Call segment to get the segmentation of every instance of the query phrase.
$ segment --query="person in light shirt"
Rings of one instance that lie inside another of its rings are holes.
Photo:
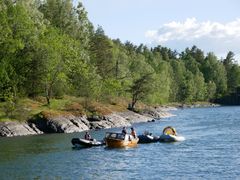
[[[133,127],[131,129],[131,134],[135,139],[137,136],[136,132]]]

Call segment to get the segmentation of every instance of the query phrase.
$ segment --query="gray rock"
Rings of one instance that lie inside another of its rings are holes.
[[[90,122],[91,128],[91,129],[95,129],[110,128],[114,127],[129,126],[131,125],[129,121],[125,118],[121,116],[116,113],[112,113],[112,114],[104,116],[101,121],[97,120],[98,121],[92,121]]]
[[[170,117],[174,116],[173,114],[169,113],[170,109],[171,111],[176,110],[176,108],[168,107],[157,107],[155,108],[149,108],[142,111],[141,114],[145,116],[152,117],[153,119],[157,119]]]
[[[131,124],[125,117],[121,116],[117,113],[115,113],[105,116],[108,122],[110,123],[111,127],[119,127],[126,126],[130,126]]]
[[[124,112],[118,113],[118,115],[124,118],[130,122],[131,123],[147,122],[148,122],[148,121],[153,119],[152,117],[146,116],[130,111],[126,111]]]
[[[101,121],[106,119],[102,116],[93,115],[87,118],[87,120],[91,122],[93,121],[93,122],[97,121]]]
[[[48,118],[44,117],[40,119],[38,119],[35,123],[37,128],[46,133],[66,133],[79,132],[87,130],[89,130],[89,123],[86,118],[86,116],[81,117],[77,117],[73,115],[69,115],[67,116],[60,116]]]
[[[4,122],[0,123],[0,136],[7,137],[17,136],[30,135],[40,134],[42,132],[38,131],[40,132],[33,131],[35,130],[31,128],[28,124],[29,123],[23,122]]]
[[[38,129],[35,124],[31,123],[29,123],[29,126],[38,134],[43,134],[43,132]]]

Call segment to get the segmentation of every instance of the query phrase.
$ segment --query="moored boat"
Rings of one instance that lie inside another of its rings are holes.
[[[176,131],[176,129],[170,126],[166,127],[165,127],[162,134],[159,139],[160,142],[172,142],[183,141],[186,139],[182,136],[179,136]]]
[[[113,148],[117,148],[132,147],[136,147],[139,140],[138,138],[134,138],[134,137],[128,134],[117,133],[113,132],[107,132],[105,138],[105,140],[107,147]]]
[[[186,139],[182,136],[178,136],[180,135],[175,136],[177,135],[172,135],[162,134],[159,139],[160,142],[174,142],[183,141]]]
[[[94,140],[96,139],[90,140],[89,140],[78,138],[73,138],[71,141],[74,146],[77,147],[82,147],[80,146],[84,147],[87,147],[100,146],[104,145],[104,142],[98,141]]]
[[[153,136],[152,133],[146,132],[144,132],[144,134],[138,136],[139,140],[138,144],[139,143],[151,143],[158,142],[160,137],[158,136]]]

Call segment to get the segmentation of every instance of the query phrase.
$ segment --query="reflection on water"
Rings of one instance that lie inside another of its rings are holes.
[[[239,140],[240,132],[240,125],[239,121],[240,113],[240,107],[222,107],[218,108],[203,108],[179,110],[175,112],[178,116],[151,123],[143,123],[135,125],[137,132],[142,133],[146,130],[150,130],[153,134],[160,135],[165,126],[170,125],[175,126],[179,134],[185,136],[186,141],[175,143],[167,143],[139,144],[137,148],[119,149],[111,149],[102,147],[86,148],[72,148],[71,141],[72,137],[82,137],[84,133],[43,135],[23,137],[5,138],[0,138],[0,179],[220,179],[236,179],[240,177],[239,169],[240,165],[240,144]],[[98,140],[102,140],[107,130],[92,131],[91,135]],[[116,128],[111,131],[120,131],[121,129]]]
[[[41,135],[39,136],[30,136],[22,137],[2,138],[0,140],[0,145],[1,149],[0,154],[1,160],[2,162],[7,161],[15,160],[16,158],[24,156],[28,156],[32,154],[47,153],[49,153],[59,151],[59,147],[58,149],[57,145],[61,140],[58,136],[54,135],[45,136],[47,135]]]

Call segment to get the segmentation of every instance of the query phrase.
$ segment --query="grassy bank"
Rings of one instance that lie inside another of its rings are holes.
[[[25,121],[29,119],[42,112],[47,116],[55,116],[68,114],[81,115],[85,115],[89,116],[94,115],[104,115],[109,114],[113,112],[118,112],[126,110],[130,101],[129,99],[119,98],[112,98],[103,102],[99,102],[91,100],[84,98],[80,98],[69,96],[64,96],[63,98],[57,99],[52,99],[50,105],[47,105],[46,99],[44,97],[40,97],[33,99],[25,98],[19,99],[15,102],[11,104],[4,102],[0,102],[0,122],[7,121]],[[143,103],[139,103],[137,108],[142,108],[145,106]]]
[[[38,97],[34,99],[24,98],[18,100],[11,104],[4,102],[0,102],[0,122],[9,121],[25,121],[31,118],[40,113],[44,113],[45,116],[55,116],[71,114],[76,115],[85,115],[89,116],[94,115],[101,115],[99,116],[110,114],[113,112],[117,112],[126,111],[128,106],[128,103],[131,102],[130,99],[122,98],[110,98],[107,100],[99,102],[84,98],[79,98],[71,96],[64,96],[63,98],[51,99],[50,105],[47,105],[46,99],[43,97]],[[180,103],[172,103],[166,104],[166,106],[179,107],[200,107],[211,106],[211,103],[207,102],[195,102],[189,103],[184,104]],[[142,109],[150,106],[138,101],[137,109]]]

